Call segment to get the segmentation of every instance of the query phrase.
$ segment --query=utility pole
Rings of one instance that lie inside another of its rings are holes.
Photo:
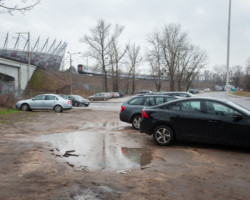
[[[73,68],[72,63],[72,55],[79,54],[81,54],[81,52],[73,53],[68,52],[70,56],[70,70],[69,68],[70,77],[71,91],[71,95],[72,93],[72,66]]]
[[[229,66],[230,50],[230,32],[231,16],[231,0],[229,0],[229,7],[228,22],[228,32],[227,47],[227,69],[226,84],[226,93],[228,97],[229,94]]]

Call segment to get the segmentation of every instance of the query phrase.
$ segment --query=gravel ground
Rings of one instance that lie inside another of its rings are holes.
[[[229,200],[250,199],[250,167],[249,150],[229,147],[178,142],[169,147],[160,147],[156,145],[151,137],[132,129],[131,125],[119,121],[119,108],[122,102],[118,99],[111,103],[112,110],[103,108],[109,103],[93,103],[87,108],[77,108],[61,113],[56,113],[52,111],[43,111],[21,112],[15,115],[0,116],[0,132],[1,136],[0,145],[0,199],[84,199],[176,199],[193,199],[206,200],[210,199]],[[65,158],[66,151],[71,155]]]

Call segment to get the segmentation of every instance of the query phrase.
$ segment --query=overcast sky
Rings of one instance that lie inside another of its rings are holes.
[[[206,51],[209,58],[207,68],[211,69],[216,65],[226,65],[227,43],[228,14],[229,0],[74,0],[70,1],[66,0],[42,0],[41,4],[25,14],[16,13],[12,16],[7,14],[0,14],[0,41],[2,41],[8,31],[13,35],[17,32],[25,32],[29,31],[33,40],[37,39],[39,35],[44,40],[49,36],[51,41],[55,39],[65,41],[69,44],[66,52],[83,52],[86,48],[83,43],[79,43],[79,38],[85,34],[89,34],[89,28],[94,26],[99,19],[104,19],[107,23],[116,24],[126,26],[120,40],[124,43],[129,41],[140,45],[142,50],[147,49],[147,44],[145,38],[156,28],[161,28],[166,24],[175,23],[181,25],[183,32],[187,32],[192,43],[197,46]],[[250,56],[250,0],[232,0],[231,33],[231,43],[230,66],[239,65],[245,66],[247,60]],[[86,64],[86,59],[75,54],[74,59],[74,65],[80,63]],[[66,55],[67,60],[69,55]]]

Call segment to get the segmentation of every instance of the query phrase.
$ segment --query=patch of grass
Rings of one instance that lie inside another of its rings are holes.
[[[250,97],[250,92],[242,91],[234,91],[236,92],[231,92],[232,95],[234,95],[246,97]]]
[[[15,109],[5,108],[1,108],[0,106],[0,124],[11,125],[16,122],[21,121],[27,121],[31,119],[32,119],[34,113],[30,112],[23,112]]]
[[[15,109],[3,108],[4,109],[0,109],[0,114],[3,115],[10,114],[14,114],[19,113],[19,111]]]

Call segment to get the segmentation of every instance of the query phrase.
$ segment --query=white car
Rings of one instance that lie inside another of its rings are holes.
[[[42,95],[38,95],[30,99],[25,100],[21,100],[16,103],[16,108],[25,111],[30,111],[34,109],[41,110],[53,110],[56,112],[62,112],[63,110],[67,110],[72,109],[71,101],[63,98],[61,96],[53,94],[40,94]]]

